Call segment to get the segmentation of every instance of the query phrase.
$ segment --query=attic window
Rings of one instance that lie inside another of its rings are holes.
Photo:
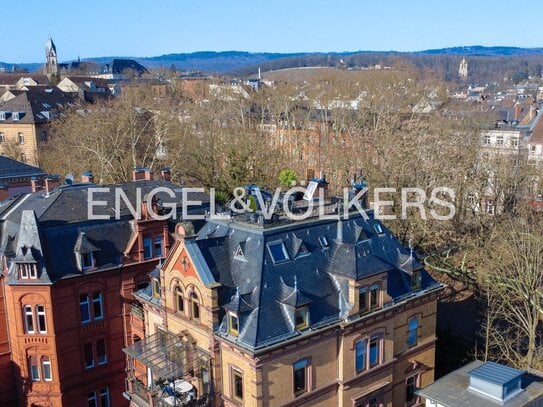
[[[269,253],[272,258],[272,259],[275,264],[283,262],[290,260],[288,253],[283,242],[281,241],[277,241],[279,242],[274,242],[267,244]]]
[[[5,121],[6,119],[6,112],[2,111],[0,113],[0,119],[1,121]]]
[[[80,254],[81,266],[83,270],[86,270],[91,268],[94,267],[94,261],[92,252],[88,252],[90,253],[82,253]]]
[[[239,334],[239,320],[238,316],[234,313],[229,311],[228,316],[228,326],[229,334],[233,336],[238,336]]]
[[[306,329],[309,325],[309,311],[307,306],[297,308],[294,313],[294,319],[296,330],[301,330]]]
[[[379,234],[383,234],[384,232],[383,228],[382,227],[379,223],[375,223],[374,226],[374,230]]]
[[[36,264],[26,263],[20,263],[19,265],[18,263],[19,278],[22,279],[36,279],[38,278],[37,273],[37,269]]]
[[[320,235],[318,238],[318,239],[320,243],[323,248],[329,247],[329,242],[325,235]]]
[[[411,275],[411,287],[413,290],[417,290],[421,288],[421,277],[422,279],[421,272],[419,271],[414,271]]]
[[[12,119],[14,121],[19,121],[20,118],[19,113],[20,112],[13,112]]]

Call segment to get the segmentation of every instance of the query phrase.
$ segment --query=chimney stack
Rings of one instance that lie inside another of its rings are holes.
[[[145,169],[140,167],[134,167],[133,172],[133,181],[141,180],[145,179]]]
[[[167,166],[163,166],[160,171],[161,177],[162,180],[167,181],[171,181],[171,168]]]
[[[9,198],[9,192],[8,185],[6,184],[0,184],[0,201],[3,201]]]
[[[82,173],[81,180],[82,183],[94,183],[94,175],[93,173],[89,171],[86,171]]]
[[[147,180],[152,180],[154,179],[154,175],[152,170],[148,168],[144,168],[144,179]]]
[[[60,180],[58,175],[48,175],[45,179],[45,189],[47,193],[49,193],[56,188],[58,188],[60,184]]]
[[[31,191],[34,192],[41,190],[43,188],[42,183],[42,179],[34,176],[32,177],[31,178]]]

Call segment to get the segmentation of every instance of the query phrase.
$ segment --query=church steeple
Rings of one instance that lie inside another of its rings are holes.
[[[57,54],[56,47],[51,37],[47,41],[45,49],[46,54],[45,75],[58,75],[58,67]]]

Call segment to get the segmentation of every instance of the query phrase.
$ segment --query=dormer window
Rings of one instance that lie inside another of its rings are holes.
[[[281,263],[290,260],[288,253],[282,240],[277,242],[272,242],[267,245],[269,253],[275,265],[276,264]]]
[[[151,283],[152,281],[152,294],[154,298],[160,298],[161,292],[160,282],[158,278],[152,278]]]
[[[414,271],[411,275],[411,288],[414,290],[419,290],[421,287],[421,282],[422,278],[421,273],[420,271]]]
[[[369,286],[359,288],[359,294],[358,298],[359,304],[359,313],[362,314],[381,307],[380,285],[376,283],[368,287]]]
[[[13,112],[12,119],[14,121],[19,121],[20,117],[20,116],[19,112]]]
[[[0,111],[0,121],[5,121],[7,117],[7,115],[5,111]]]
[[[234,313],[229,311],[228,316],[228,330],[230,335],[234,336],[238,336],[239,334],[239,320],[238,316]]]
[[[162,236],[156,236],[154,240],[154,249],[155,257],[162,257],[163,255],[163,248],[162,250],[163,245],[163,241]]]
[[[320,235],[318,238],[320,245],[321,243],[322,248],[326,248],[329,247],[329,242],[325,235]]]
[[[153,242],[151,237],[144,237],[144,259],[149,259],[153,257],[152,250]]]
[[[37,279],[38,277],[37,271],[37,267],[35,263],[18,263],[17,266],[19,274],[19,278],[22,279]]]
[[[297,308],[294,313],[294,318],[295,326],[296,330],[301,330],[306,329],[309,325],[309,310],[307,306]]]
[[[100,249],[93,245],[84,232],[81,232],[79,235],[74,248],[74,252],[76,257],[77,265],[80,271],[90,270],[96,267],[95,252],[99,251]]]
[[[94,261],[93,257],[92,252],[88,253],[82,253],[80,254],[81,260],[81,265],[83,270],[86,270],[92,268],[94,265]]]
[[[379,223],[375,223],[374,228],[375,232],[379,234],[383,234],[384,232],[384,231],[382,227]]]

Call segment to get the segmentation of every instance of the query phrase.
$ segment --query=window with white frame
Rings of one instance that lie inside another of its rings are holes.
[[[25,333],[30,334],[34,334],[35,332],[34,321],[33,310],[31,305],[24,305],[23,309],[25,326]]]
[[[163,240],[162,236],[156,236],[154,240],[154,253],[155,257],[162,257],[163,255]]]
[[[105,339],[101,339],[96,342],[96,349],[98,365],[102,365],[107,364],[107,357],[106,344]]]
[[[44,305],[36,305],[37,325],[38,331],[41,335],[47,333],[46,314]]]
[[[18,139],[17,137],[18,143],[18,144],[22,144],[21,145],[25,143],[25,138],[23,133],[21,132],[18,133]]]
[[[80,314],[81,322],[84,324],[91,322],[91,320],[102,320],[104,316],[103,307],[103,301],[101,293],[97,291],[90,294],[84,294],[80,295]]]
[[[109,391],[108,387],[107,387],[100,389],[100,407],[110,407],[110,404]]]
[[[93,392],[88,393],[88,407],[98,407],[97,404],[96,392],[95,391],[91,391]]]
[[[52,381],[52,373],[51,362],[49,358],[50,357],[43,357],[42,360],[42,372],[44,381]]]

